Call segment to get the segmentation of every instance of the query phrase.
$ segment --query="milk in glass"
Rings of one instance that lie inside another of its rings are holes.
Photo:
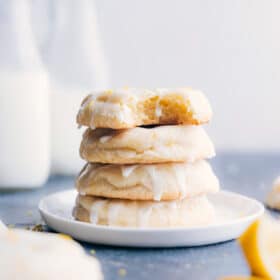
[[[51,90],[51,101],[52,161],[52,172],[62,174],[77,174],[84,163],[79,156],[79,147],[81,140],[83,129],[77,130],[76,115],[83,98],[92,90],[98,88],[106,88],[108,85],[108,77],[105,56],[101,45],[96,18],[94,2],[91,0],[78,1],[74,0],[62,0],[54,2],[54,22],[52,26],[50,43],[50,47],[47,56],[46,63],[50,74]]]
[[[29,188],[41,186],[47,180],[49,173],[50,159],[49,138],[49,87],[47,75],[43,67],[35,44],[30,22],[30,12],[29,1],[15,0],[4,1],[0,0],[0,110],[0,188]]]

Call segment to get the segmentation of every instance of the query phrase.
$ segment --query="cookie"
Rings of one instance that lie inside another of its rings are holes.
[[[77,220],[91,223],[101,225],[144,228],[181,227],[203,226],[214,223],[215,219],[215,212],[213,207],[205,196],[199,196],[189,199],[169,201],[138,201],[102,198],[91,196],[83,196],[79,195],[76,201],[76,205],[73,211],[73,215]]]
[[[266,205],[273,209],[275,209],[280,210],[280,177],[279,177],[274,181],[272,190],[271,190],[266,199]]]
[[[214,147],[210,139],[202,127],[198,126],[180,125],[172,126],[158,126],[150,128],[142,127],[138,127],[130,129],[119,130],[105,129],[100,128],[95,130],[87,129],[84,133],[80,148],[80,156],[88,162],[120,164],[151,163],[176,162],[192,162],[201,159],[214,157],[215,153]]]
[[[93,129],[101,127],[106,128],[119,129],[130,128],[138,126],[158,124],[190,124],[197,125],[206,123],[210,121],[212,115],[212,111],[209,102],[201,91],[196,90],[189,88],[159,89],[147,89],[121,88],[121,89],[101,91],[95,92],[87,96],[83,101],[77,116],[77,123],[82,126],[86,126]]]
[[[101,270],[98,261],[93,257],[86,255],[83,249],[80,245],[70,238],[64,238],[60,235],[56,234],[33,232],[25,230],[8,230],[0,236],[0,261],[1,265],[0,274],[0,279],[19,279],[23,280],[54,279],[60,279],[75,280],[79,279],[90,280],[102,280],[103,278]]]
[[[136,165],[88,164],[83,168],[76,181],[76,187],[79,193],[83,195],[90,195],[111,198],[118,198],[136,200],[171,200],[187,198],[206,193],[219,191],[219,182],[217,178],[214,174],[210,166],[206,161],[201,160],[193,163],[176,163]]]

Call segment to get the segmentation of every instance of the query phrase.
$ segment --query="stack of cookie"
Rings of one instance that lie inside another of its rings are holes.
[[[213,144],[204,130],[200,125],[209,121],[212,114],[211,108],[205,96],[199,91],[188,88],[147,90],[141,89],[124,88],[113,91],[109,90],[95,93],[88,96],[83,101],[77,117],[77,121],[79,125],[88,127],[84,134],[80,148],[80,156],[88,162],[80,173],[76,181],[76,187],[79,192],[72,215],[78,220],[103,225],[130,227],[181,227],[206,225],[213,222],[215,218],[215,212],[213,207],[206,197],[207,193],[219,191],[219,183],[210,166],[204,159],[210,158],[215,155]]]

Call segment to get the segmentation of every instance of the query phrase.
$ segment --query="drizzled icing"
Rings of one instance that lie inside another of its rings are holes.
[[[156,117],[161,117],[162,113],[162,109],[160,105],[160,98],[159,98],[156,103],[155,113]]]
[[[113,204],[109,204],[108,207],[108,222],[110,225],[114,225],[115,224],[120,212],[122,205],[119,203],[115,203]]]
[[[208,163],[203,160],[193,163],[146,164],[123,165],[99,164],[90,164],[86,165],[77,179],[76,184],[79,192],[83,192],[87,194],[100,195],[97,188],[103,188],[101,192],[104,197],[109,196],[114,192],[118,192],[120,188],[126,192],[125,197],[129,199],[131,195],[139,199],[149,199],[159,201],[163,198],[168,199],[172,197],[181,199],[194,196],[206,192],[216,192],[219,188],[219,182]]]
[[[151,183],[153,187],[154,200],[159,201],[161,198],[163,191],[164,178],[162,176],[158,176],[157,171],[155,166],[151,165],[149,166],[147,166],[147,171],[151,179]]]
[[[98,116],[106,117],[111,118],[115,118],[124,123],[133,123],[132,115],[133,115],[131,108],[127,105],[125,104],[111,103],[101,102],[97,100],[93,102],[94,98],[93,96],[91,102],[93,103],[89,103],[86,105],[91,107],[91,111],[90,126],[91,128],[95,126],[95,121]],[[82,114],[82,110],[81,113],[79,114]]]
[[[92,205],[90,213],[90,219],[91,223],[96,224],[98,223],[99,219],[99,211],[102,210],[102,209],[106,202],[105,200],[101,200],[99,201],[95,201]]]
[[[127,123],[128,121],[127,115],[128,116],[130,116],[132,113],[131,109],[126,105],[124,104],[121,108],[121,109],[117,115],[118,119],[119,117],[120,122],[122,122]]]
[[[105,223],[109,225],[118,226],[120,225],[142,227],[149,227],[155,225],[171,226],[176,225],[185,225],[207,223],[214,217],[215,213],[212,206],[207,200],[206,196],[200,196],[186,200],[181,200],[153,202],[133,201],[118,200],[116,199],[111,200],[109,199],[105,200],[93,199],[90,210],[90,222],[96,224]]]
[[[95,123],[95,119],[98,114],[105,116],[118,118],[121,122],[129,122],[133,121],[129,119],[132,112],[130,107],[125,104],[122,105],[120,104],[102,102],[98,101],[97,96],[98,98],[98,94],[94,94],[96,95],[90,95],[84,104],[82,104],[78,113],[78,115],[82,115],[83,111],[88,107],[90,107],[91,112],[89,125],[91,129],[95,129],[96,128]]]
[[[94,124],[94,115],[92,114],[90,122],[90,127],[92,130],[96,129],[95,125]]]
[[[149,175],[151,179],[151,183],[153,187],[153,190],[154,198],[157,202],[161,199],[165,184],[166,184],[164,177],[157,171],[155,166],[151,165],[146,167]],[[173,163],[172,167],[179,189],[182,198],[186,197],[186,175],[182,167],[178,165],[174,164]]]
[[[104,136],[100,137],[99,142],[101,143],[105,143],[111,139],[113,137],[110,135],[106,135],[108,136]]]
[[[145,207],[139,209],[137,217],[137,223],[139,227],[144,227],[149,226],[149,222],[152,214],[154,210],[162,211],[163,208],[167,208],[169,213],[170,213],[171,210],[172,214],[174,214],[177,212],[180,207],[180,201],[179,203],[176,201],[169,201],[167,202],[158,202],[150,203]],[[169,217],[161,216],[160,214],[159,218],[162,219],[168,219],[173,215],[169,215]]]
[[[187,184],[186,180],[187,174],[179,166],[174,164],[172,167],[175,174],[175,176],[179,189],[181,198],[185,198],[186,196],[186,182]]]
[[[200,121],[205,122],[211,118],[212,112],[210,105],[202,92],[188,88],[183,88],[165,89],[161,88],[149,90],[145,89],[127,88],[118,88],[120,89],[105,91],[101,91],[92,93],[81,107],[78,117],[83,115],[86,110],[86,117],[89,111],[90,115],[90,127],[95,128],[95,122],[99,116],[103,117],[107,117],[118,120],[119,122],[127,125],[132,124],[138,119],[138,111],[135,109],[139,102],[143,102],[157,96],[157,101],[155,111],[155,115],[159,118],[162,114],[162,109],[160,105],[160,100],[170,94],[175,94],[174,99],[178,95],[188,102],[187,110],[193,112],[193,117],[197,118]],[[97,120],[96,126],[100,125]]]
[[[151,215],[153,208],[153,207],[154,206],[150,205],[146,207],[140,210],[139,209],[138,216],[138,226],[143,227],[148,226],[149,222],[149,219]]]
[[[144,227],[149,225],[149,221],[153,210],[157,209],[166,208],[164,207],[170,208],[170,211],[177,211],[178,205],[177,201],[171,201],[169,202],[156,202],[154,203],[148,202],[146,206],[141,208],[140,206],[138,209],[136,218],[136,222],[139,227]],[[116,225],[121,214],[123,205],[120,203],[113,202],[115,203],[108,203],[106,206],[108,206],[107,210],[108,224],[111,225]],[[104,211],[106,203],[105,199],[100,201],[96,201],[92,204],[90,214],[90,221],[94,224],[98,224],[100,216],[100,211]]]
[[[95,97],[92,96],[88,98],[84,104],[83,103],[79,111],[78,115],[80,115],[87,106],[89,106],[93,107],[93,103],[95,102]],[[91,129],[94,130],[96,128],[94,124],[94,114],[91,114],[90,118],[90,122],[89,124]]]
[[[135,169],[136,167],[137,169],[137,165],[131,165],[129,166],[121,166],[121,170],[123,178],[124,177],[129,177],[131,174]]]

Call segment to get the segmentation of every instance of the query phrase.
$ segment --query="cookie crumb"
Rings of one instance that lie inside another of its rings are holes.
[[[95,255],[96,253],[97,252],[93,249],[92,249],[88,252],[92,255]]]
[[[108,95],[111,95],[113,92],[113,90],[109,89],[104,92],[104,93]]]
[[[32,215],[33,217],[33,212],[30,210],[29,209],[26,213],[26,215],[31,217]]]
[[[120,268],[118,271],[118,275],[122,277],[126,276],[127,272],[124,268]]]
[[[42,224],[38,224],[34,226],[30,229],[33,231],[38,232],[43,232],[44,231],[43,226]]]

